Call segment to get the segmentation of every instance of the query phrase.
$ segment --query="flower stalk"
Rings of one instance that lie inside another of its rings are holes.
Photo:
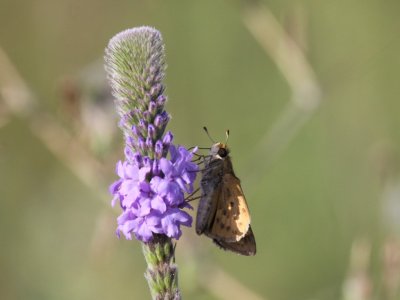
[[[156,235],[151,243],[147,243],[143,244],[143,252],[148,268],[145,274],[153,299],[175,299],[173,300],[181,299],[181,295],[178,286],[178,272],[177,267],[174,262],[174,248],[170,238],[168,238],[164,235]]]
[[[192,208],[185,200],[184,194],[192,193],[198,167],[192,161],[193,153],[197,150],[189,151],[181,146],[173,145],[173,133],[165,132],[170,116],[164,109],[167,99],[163,82],[166,67],[164,46],[161,35],[157,30],[149,27],[140,27],[124,31],[111,38],[105,54],[106,68],[115,99],[116,108],[120,118],[119,125],[123,132],[125,141],[125,160],[118,162],[116,172],[120,178],[110,186],[110,191],[113,196],[112,205],[118,203],[123,211],[117,220],[117,235],[123,234],[127,240],[134,237],[143,243],[143,251],[148,267],[145,276],[149,284],[153,299],[181,299],[177,282],[177,268],[174,262],[174,249],[171,238],[179,239],[181,235],[181,225],[191,226],[192,218],[183,208]]]

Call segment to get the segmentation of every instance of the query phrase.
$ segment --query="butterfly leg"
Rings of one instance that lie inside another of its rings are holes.
[[[194,191],[184,199],[186,202],[190,202],[200,198],[201,196],[192,197],[201,189],[199,188],[198,188]]]

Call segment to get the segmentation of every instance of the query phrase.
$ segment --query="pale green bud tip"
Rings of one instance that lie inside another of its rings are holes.
[[[155,99],[162,94],[164,87],[162,83],[164,77],[166,65],[165,62],[165,53],[163,41],[160,32],[153,28],[144,26],[123,31],[114,36],[110,41],[105,51],[105,56],[106,68],[115,99],[118,112],[122,118],[136,109],[143,110],[147,109],[150,101]]]

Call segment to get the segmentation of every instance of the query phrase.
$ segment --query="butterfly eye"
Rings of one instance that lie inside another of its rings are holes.
[[[220,148],[218,151],[218,155],[222,158],[226,157],[228,154],[227,150],[224,148]]]

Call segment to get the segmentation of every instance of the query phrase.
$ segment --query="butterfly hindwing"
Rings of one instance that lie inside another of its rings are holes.
[[[233,252],[248,256],[251,256],[256,254],[256,244],[254,235],[252,231],[251,226],[249,226],[249,228],[246,234],[240,241],[234,242],[229,242],[213,239],[214,243],[218,245],[220,247],[225,250],[233,251]]]

